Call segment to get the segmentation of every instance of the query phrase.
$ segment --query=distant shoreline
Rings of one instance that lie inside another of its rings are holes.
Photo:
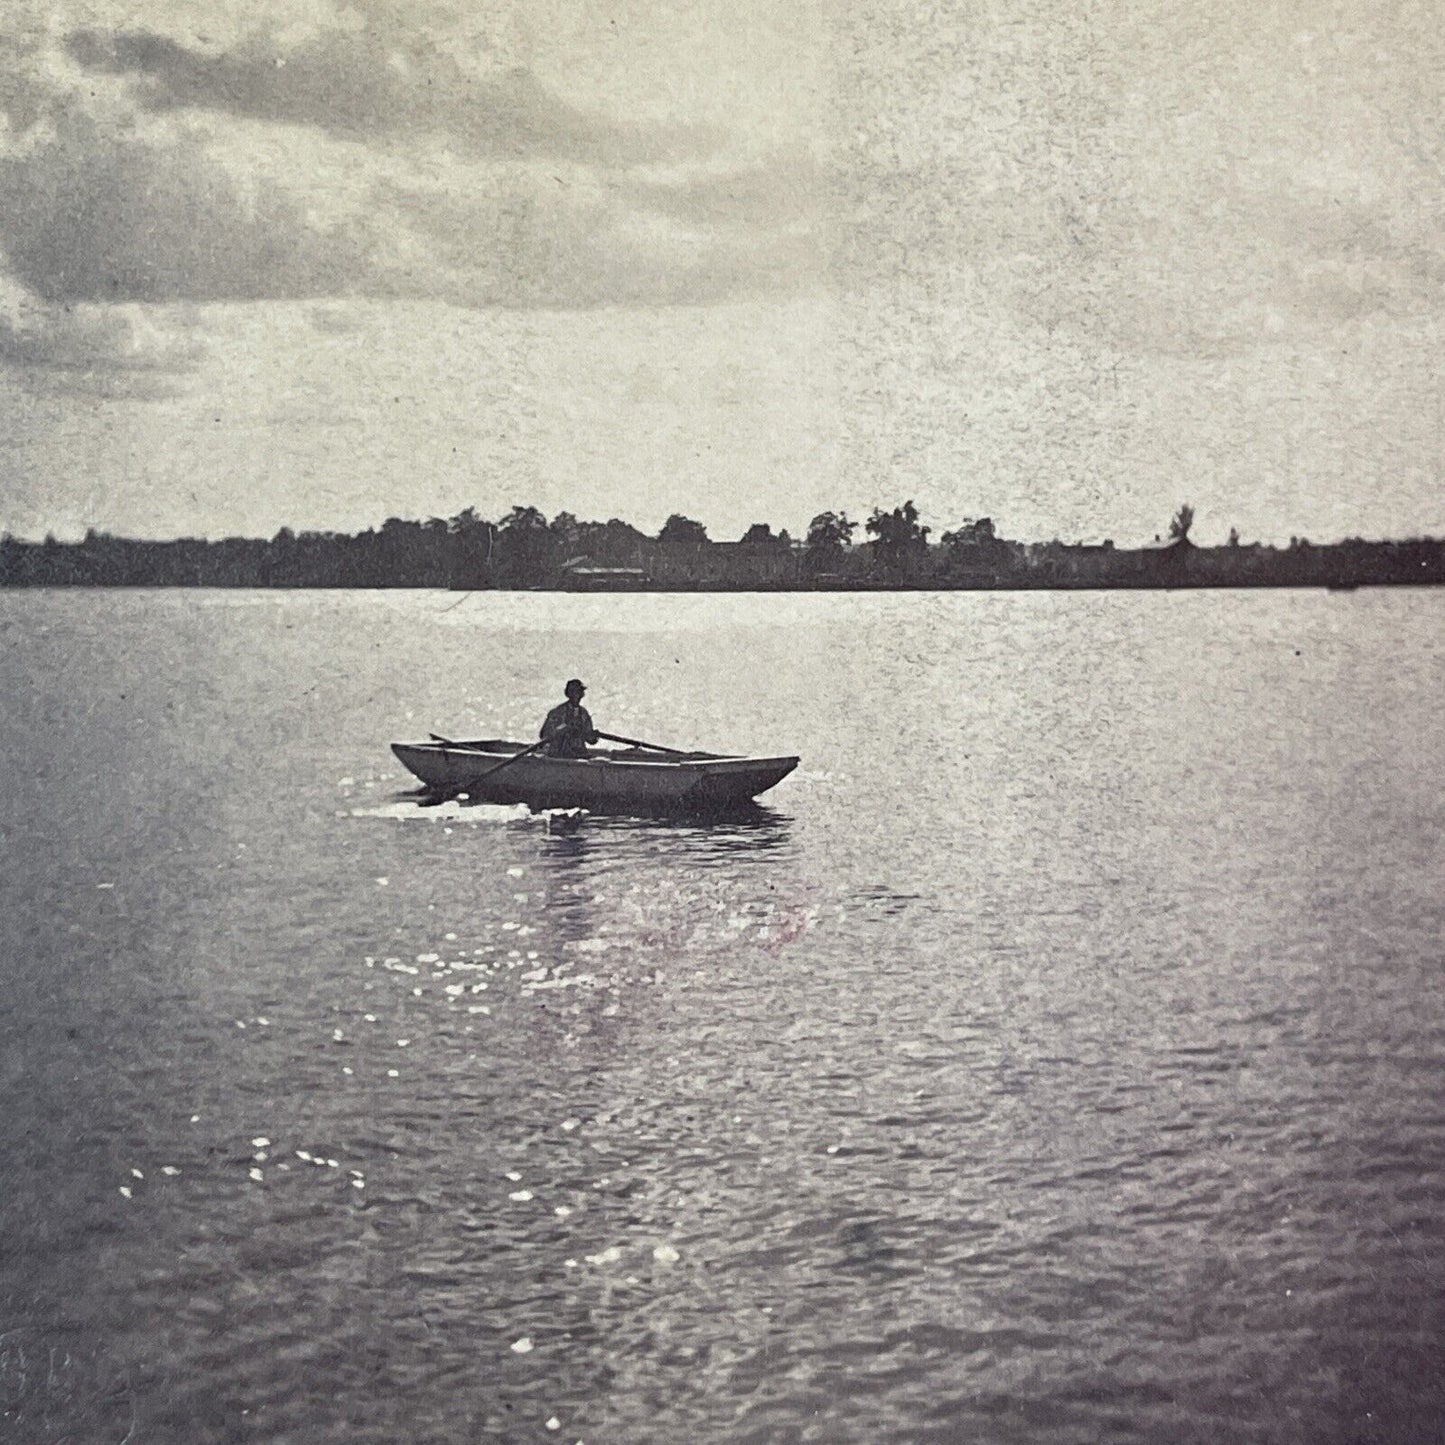
[[[909,506],[869,519],[875,540],[853,545],[854,525],[839,513],[817,518],[805,543],[757,526],[739,541],[715,542],[696,524],[676,517],[654,538],[615,520],[604,524],[545,519],[536,513],[500,526],[478,521],[388,522],[382,529],[354,535],[281,531],[273,538],[133,540],[91,532],[78,543],[0,538],[0,587],[159,587],[490,590],[586,593],[1204,590],[1302,587],[1347,590],[1363,587],[1445,585],[1445,540],[1345,541],[1320,545],[1295,537],[1286,548],[1238,542],[1199,548],[1187,538],[1192,514],[1183,508],[1169,539],[1138,548],[1057,542],[1025,543],[996,537],[991,520],[981,519],[933,541]]]
[[[348,581],[256,582],[176,581],[0,580],[0,590],[16,591],[273,591],[278,593],[312,591],[373,591],[449,592],[464,596],[480,593],[547,593],[620,596],[933,593],[954,592],[1108,592],[1316,590],[1345,593],[1372,588],[1396,589],[1445,586],[1445,576],[1424,575],[1341,583],[1322,579],[1264,578],[1231,580],[1145,579],[1121,581],[1021,579],[951,582],[939,580],[861,582],[842,584],[784,583],[780,584],[654,583],[638,586],[499,585],[470,588],[428,583],[357,583]]]

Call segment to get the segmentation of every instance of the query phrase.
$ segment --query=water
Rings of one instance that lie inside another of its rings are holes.
[[[1442,966],[1442,595],[1318,594],[573,597],[547,595],[0,593],[5,682],[0,1015],[0,1436],[27,1441],[787,1441],[1418,1441],[1445,1430],[1445,1110]],[[714,827],[415,806],[385,744],[395,736],[529,734],[569,675],[584,676],[599,727],[663,742],[803,754],[757,820]]]

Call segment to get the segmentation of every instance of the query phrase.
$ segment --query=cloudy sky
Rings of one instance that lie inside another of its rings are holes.
[[[1207,541],[1237,524],[1246,537],[1445,534],[1445,409],[1439,360],[1445,305],[1445,35],[1430,7],[1410,0],[1316,0],[1292,5],[893,0],[521,0],[484,7],[466,0],[6,0],[0,31],[0,527],[17,533],[272,534],[279,526],[361,528],[393,515],[501,514],[515,501],[654,527],[681,509],[728,537],[758,519],[800,530],[817,510],[914,499],[937,526],[988,513],[1012,536],[1147,539],[1187,500]]]

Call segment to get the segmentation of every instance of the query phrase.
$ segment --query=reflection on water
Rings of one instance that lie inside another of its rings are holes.
[[[10,596],[12,705],[0,718],[11,777],[0,827],[1,1076],[0,1221],[0,1411],[15,1439],[172,1442],[204,1440],[716,1442],[1415,1441],[1439,1434],[1445,1289],[1441,829],[1427,779],[1445,771],[1439,618],[1418,596],[1356,596],[1347,617],[1306,597],[808,598],[686,606],[687,657],[647,599],[479,598],[438,625],[438,597],[292,595],[234,608],[170,595]],[[802,752],[805,765],[745,816],[704,822],[548,813],[403,795],[384,740],[423,725],[504,736],[543,706],[580,656],[608,688],[620,731]],[[821,678],[857,702],[819,716]]]
[[[554,815],[548,819],[548,836],[585,839],[607,847],[619,843],[653,853],[675,853],[680,860],[724,860],[743,853],[771,853],[786,845],[791,818],[777,810],[752,803],[721,814],[698,817],[639,817],[596,815],[581,813]]]

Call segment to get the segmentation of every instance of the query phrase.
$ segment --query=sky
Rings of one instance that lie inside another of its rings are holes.
[[[800,533],[817,511],[915,503],[937,532],[987,514],[1008,537],[1144,542],[1189,502],[1199,540],[1445,535],[1445,389],[1438,357],[1445,310],[1445,34],[1427,3],[1363,0],[1258,5],[1124,0],[908,0],[521,0],[490,5],[433,0],[8,0],[0,19],[0,528],[21,535],[272,535],[279,527],[357,530],[396,516],[500,515],[517,503],[655,528],[679,510],[725,539],[759,520]]]

